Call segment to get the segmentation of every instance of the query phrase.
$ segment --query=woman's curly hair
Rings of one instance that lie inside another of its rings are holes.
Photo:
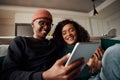
[[[81,25],[74,21],[69,19],[66,19],[58,23],[53,34],[53,38],[59,46],[64,46],[66,44],[62,36],[62,30],[64,26],[68,24],[72,24],[75,28],[77,33],[77,42],[89,42],[90,40],[90,36],[88,32],[86,32],[88,31],[84,29]]]

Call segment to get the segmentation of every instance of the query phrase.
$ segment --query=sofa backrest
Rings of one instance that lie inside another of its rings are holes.
[[[0,45],[0,56],[5,56],[7,54],[8,46],[10,45]]]

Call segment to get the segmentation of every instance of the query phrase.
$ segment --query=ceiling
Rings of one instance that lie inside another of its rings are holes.
[[[92,0],[0,0],[0,5],[10,5],[19,6],[30,7],[34,7],[47,8],[56,9],[65,10],[76,11],[88,13],[89,12],[93,9],[92,4],[93,6]],[[96,7],[97,6],[98,6],[106,0],[95,0]]]
[[[92,12],[93,14],[92,9],[93,11],[93,5],[92,0],[0,0],[0,6],[2,5],[7,6],[5,5],[10,6],[17,6],[28,7],[37,8],[41,8],[56,9],[60,10],[75,11],[84,13],[88,13],[88,14]],[[113,13],[119,10],[120,12],[120,0],[95,0],[95,4],[97,9],[102,16],[103,16],[102,14],[104,13],[104,16],[112,15]]]

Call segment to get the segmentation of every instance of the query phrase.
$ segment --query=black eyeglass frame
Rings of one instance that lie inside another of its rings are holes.
[[[34,21],[36,24],[36,21],[38,25],[39,24],[41,26],[46,26],[51,27],[55,24],[50,23],[52,22],[47,22],[40,20],[36,20]]]

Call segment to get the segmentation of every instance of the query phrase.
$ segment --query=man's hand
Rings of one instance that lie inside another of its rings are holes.
[[[64,64],[68,59],[70,55],[71,54],[67,54],[67,55],[56,61],[56,63],[48,70],[44,72],[43,72],[42,76],[44,80],[72,80],[80,71],[82,64],[83,66],[84,61],[84,60],[85,59],[81,58],[72,62],[66,67],[65,68]]]

